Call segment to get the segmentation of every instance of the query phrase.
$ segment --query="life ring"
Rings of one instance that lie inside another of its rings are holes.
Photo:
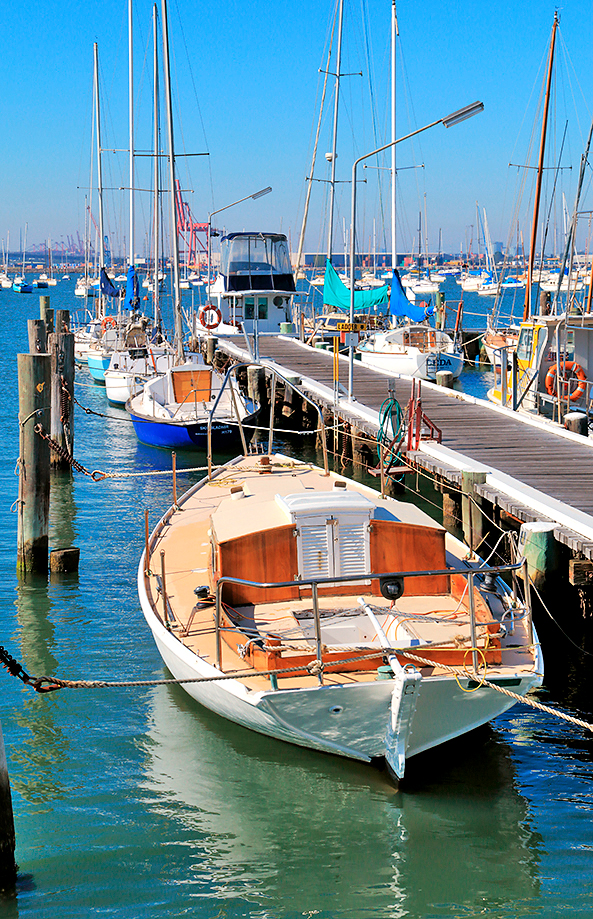
[[[212,330],[218,327],[222,320],[222,314],[219,308],[210,304],[211,305],[206,305],[200,309],[198,317],[200,323],[206,330]],[[207,321],[208,313],[213,317],[213,321]]]
[[[115,317],[109,316],[102,319],[101,326],[102,331],[104,334],[107,328],[117,328],[117,322]]]
[[[570,392],[569,399],[571,402],[576,401],[585,393],[587,386],[587,380],[586,375],[583,369],[577,362],[571,361],[566,361],[563,366],[564,371],[572,371],[575,378],[579,381],[577,386],[574,391]],[[557,364],[553,364],[548,371],[545,380],[545,388],[549,395],[553,396],[557,396],[557,388],[556,384],[558,368]]]

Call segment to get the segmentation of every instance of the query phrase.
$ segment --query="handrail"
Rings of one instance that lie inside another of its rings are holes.
[[[323,458],[324,462],[324,475],[329,476],[329,468],[325,426],[321,409],[305,392],[296,386],[273,367],[266,365],[266,369],[273,375],[272,392],[275,397],[276,383],[278,379],[293,389],[307,402],[314,407],[318,415],[319,422],[317,430],[321,433]],[[212,423],[218,406],[227,383],[232,386],[229,382],[233,374],[235,375],[240,369],[254,366],[259,367],[264,366],[253,361],[233,364],[227,371],[211,411],[208,414],[207,445],[208,467],[208,482],[212,477]],[[271,455],[274,429],[273,420],[274,406],[273,401],[270,407],[270,417],[268,455]],[[243,446],[246,453],[246,442],[242,422],[237,410],[237,404],[233,401]],[[255,429],[265,430],[256,424]]]
[[[371,573],[363,572],[353,575],[301,579],[279,582],[257,582],[230,576],[220,576],[216,585],[215,623],[216,667],[221,670],[221,626],[222,590],[225,584],[233,584],[261,589],[271,589],[283,587],[310,587],[312,593],[317,659],[321,660],[322,639],[318,601],[318,587],[325,584],[348,583],[370,580],[394,578],[449,576],[459,574],[467,578],[469,590],[468,604],[470,617],[470,632],[472,647],[474,672],[478,672],[478,653],[476,649],[476,625],[473,589],[475,577],[490,574],[500,575],[505,572],[514,572],[522,569],[526,591],[525,609],[529,641],[533,644],[533,631],[532,614],[529,593],[529,577],[527,560],[523,557],[519,562],[509,565],[463,569],[451,568],[430,570]],[[319,681],[322,685],[322,676],[320,672]]]

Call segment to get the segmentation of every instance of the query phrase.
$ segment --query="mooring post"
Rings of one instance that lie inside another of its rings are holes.
[[[446,487],[443,487],[443,526],[449,531],[459,530],[462,521],[461,498],[459,492],[447,489]]]
[[[47,295],[40,295],[40,318],[45,321],[46,333],[49,334],[54,331],[54,310],[50,306],[50,297]]]
[[[55,330],[57,333],[70,332],[70,311],[67,309],[58,309],[55,313]]]
[[[45,322],[43,319],[30,319],[27,321],[28,329],[29,353],[47,353],[47,346]]]
[[[481,501],[475,492],[475,485],[484,484],[486,480],[486,472],[479,472],[462,470],[462,518],[463,534],[466,542],[473,551],[481,544],[487,531],[484,518],[481,509]]]
[[[554,532],[556,525],[552,522],[535,521],[521,524],[518,543],[518,554],[527,560],[530,578],[537,590],[543,593],[552,587],[557,586],[558,578],[561,562],[560,546],[556,540]]]
[[[47,432],[50,422],[50,367],[51,359],[49,354],[18,354],[19,415],[20,437],[17,554],[17,573],[34,572],[47,575],[50,480],[50,451],[48,442],[34,430],[38,424]]]
[[[50,435],[68,455],[73,455],[74,435],[74,375],[75,371],[74,354],[74,334],[69,332],[53,333],[48,336],[48,349],[51,356],[51,410]],[[71,465],[64,456],[52,449],[50,461],[52,469],[71,469]]]
[[[9,777],[1,724],[0,722],[0,890],[6,890],[15,885],[17,869],[15,861],[15,831]]]

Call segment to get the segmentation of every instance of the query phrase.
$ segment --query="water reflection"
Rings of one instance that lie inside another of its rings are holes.
[[[170,866],[179,884],[193,885],[196,897],[207,890],[220,899],[244,898],[262,910],[250,911],[251,916],[289,915],[366,916],[380,917],[450,915],[453,907],[473,914],[495,904],[507,905],[537,898],[540,837],[533,831],[526,801],[517,791],[510,751],[490,729],[412,761],[404,790],[396,791],[384,775],[370,767],[292,747],[243,730],[197,707],[177,688],[159,687],[152,692],[149,732],[146,742],[146,805],[157,814],[179,823],[178,861]]]
[[[25,697],[16,719],[17,724],[25,729],[21,745],[14,748],[11,757],[12,762],[18,765],[17,774],[24,777],[13,780],[12,784],[27,801],[44,801],[65,795],[65,788],[61,779],[61,765],[66,761],[69,742],[61,728],[55,723],[56,699],[47,694],[39,695],[31,691]],[[21,664],[30,676],[50,676],[56,673],[59,664],[55,656],[56,642],[55,628],[50,615],[53,605],[45,577],[28,577],[27,582],[21,581],[16,586],[16,615],[19,631]]]

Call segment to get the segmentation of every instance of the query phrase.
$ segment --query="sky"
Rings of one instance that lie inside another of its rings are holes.
[[[420,224],[423,248],[453,252],[477,247],[478,221],[484,226],[484,210],[492,241],[514,242],[521,233],[528,246],[533,171],[516,167],[535,162],[540,127],[536,119],[555,7],[549,0],[500,0],[496,3],[398,0],[397,133],[400,137],[479,99],[485,112],[449,130],[439,125],[398,146],[398,250],[417,250]],[[195,220],[207,221],[209,214],[269,185],[271,194],[232,207],[212,220],[221,230],[283,231],[297,250],[323,78],[328,50],[336,0],[250,0],[249,4],[238,0],[168,0],[177,172]],[[103,161],[106,231],[115,252],[127,246],[127,157],[128,121],[127,0],[103,0],[83,6],[71,0],[46,0],[40,5],[14,0],[3,7],[3,44],[0,67],[0,239],[14,251],[21,247],[26,226],[27,246],[84,234],[86,205],[97,220],[96,166],[92,166],[92,73],[94,41],[99,48],[103,147]],[[350,220],[352,161],[389,141],[389,81],[391,0],[345,0],[339,108],[335,248],[342,252]],[[579,166],[593,109],[593,17],[585,0],[567,0],[561,10],[549,144],[551,163],[564,167],[546,170],[546,182],[556,186],[555,204],[550,206],[549,245],[561,245],[562,192],[572,210]],[[147,153],[152,147],[152,3],[133,0],[136,149]],[[358,188],[357,232],[359,249],[390,248],[388,170],[370,168]],[[304,249],[323,251],[326,244],[327,182],[313,182]],[[147,248],[151,205],[149,159],[138,159],[136,206],[136,252]],[[329,168],[324,155],[331,148],[334,78],[329,79],[315,178],[326,179]],[[368,160],[369,165],[388,166],[386,157]]]

